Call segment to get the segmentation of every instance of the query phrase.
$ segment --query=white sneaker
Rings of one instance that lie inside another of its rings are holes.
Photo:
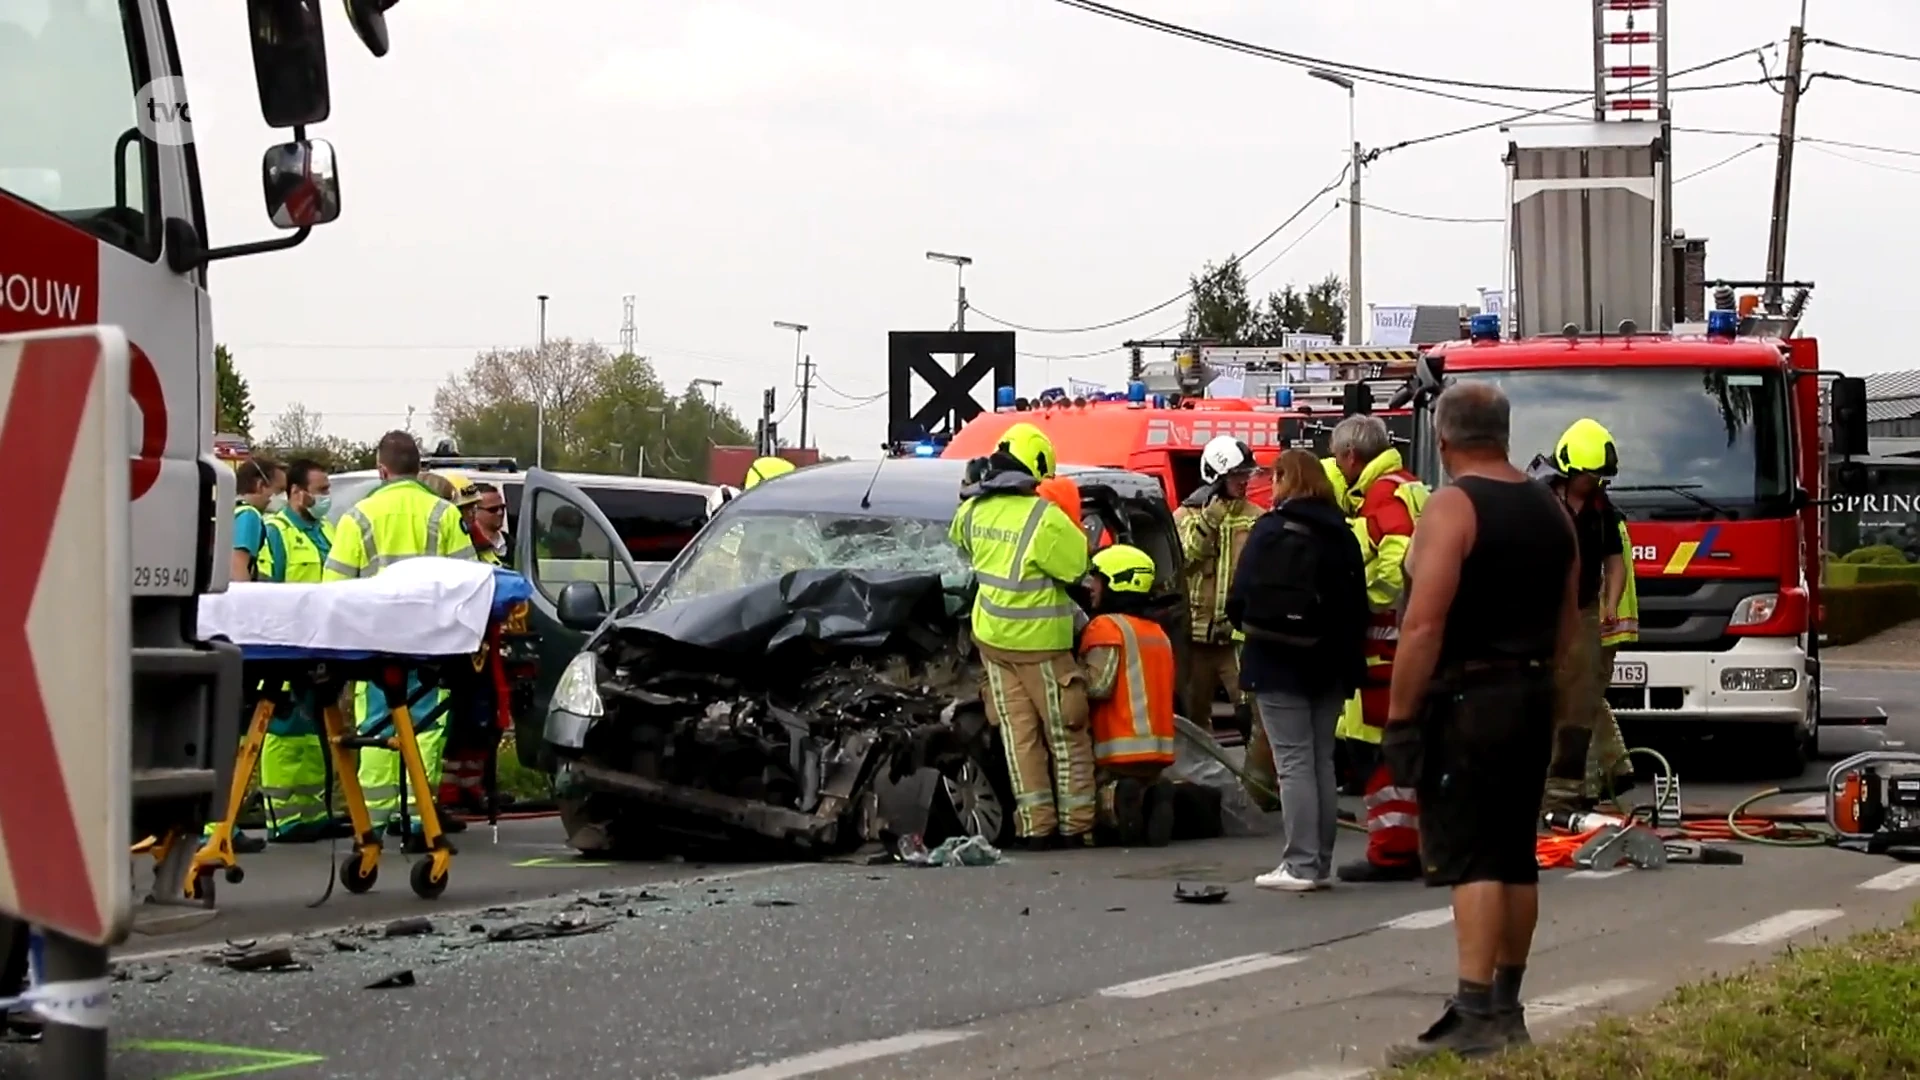
[[[1267,889],[1290,892],[1302,892],[1315,891],[1322,887],[1320,882],[1296,876],[1287,867],[1281,866],[1270,872],[1257,876],[1254,881],[1257,887]]]

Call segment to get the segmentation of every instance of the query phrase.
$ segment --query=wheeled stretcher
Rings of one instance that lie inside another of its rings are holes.
[[[443,832],[408,702],[408,678],[448,693],[451,716],[471,715],[476,702],[490,705],[500,727],[510,726],[511,681],[525,674],[532,641],[526,623],[532,585],[517,573],[469,561],[422,557],[395,563],[373,579],[317,584],[241,584],[202,600],[198,623],[202,638],[223,637],[241,647],[251,694],[251,718],[240,740],[229,798],[192,860],[186,887],[188,899],[209,900],[216,871],[235,884],[244,877],[231,841],[249,783],[260,757],[270,720],[297,700],[321,717],[321,738],[351,822],[354,850],[340,866],[340,883],[352,893],[367,892],[376,882],[383,844],[359,783],[356,756],[363,749],[393,750],[401,759],[401,812],[404,834],[409,790],[425,851],[410,871],[410,886],[421,898],[437,898],[447,887],[454,848]],[[385,698],[391,729],[364,735],[348,714],[352,685],[361,682]]]

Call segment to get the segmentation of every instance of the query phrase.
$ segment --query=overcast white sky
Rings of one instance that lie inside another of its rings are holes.
[[[334,117],[311,134],[334,141],[342,167],[344,215],[295,250],[214,268],[215,326],[252,382],[260,429],[296,400],[321,412],[330,431],[363,439],[430,410],[434,387],[482,347],[533,344],[539,292],[551,294],[548,333],[617,342],[624,294],[635,296],[639,345],[676,389],[697,376],[724,379],[723,399],[750,416],[767,384],[792,398],[794,338],[773,320],[809,323],[806,345],[829,388],[815,392],[814,439],[828,453],[865,454],[884,436],[884,399],[851,409],[848,401],[884,390],[888,330],[947,328],[954,311],[954,271],[924,260],[928,248],[971,255],[968,289],[976,308],[1025,325],[1065,327],[1107,322],[1172,297],[1201,262],[1247,248],[1335,175],[1346,152],[1345,95],[1293,67],[1167,36],[1042,0],[583,0],[538,5],[502,0],[406,0],[390,13],[393,52],[374,61],[329,3]],[[1805,144],[1796,159],[1789,274],[1818,282],[1808,329],[1822,338],[1826,364],[1857,374],[1909,366],[1919,310],[1911,268],[1920,244],[1920,96],[1819,80],[1801,106],[1802,135],[1911,151],[1909,156]],[[1506,84],[1584,88],[1592,84],[1587,5],[1533,0],[1122,0],[1117,6],[1269,46],[1372,67]],[[215,243],[268,235],[258,184],[260,150],[279,139],[259,118],[242,13],[228,4],[176,4]],[[1367,214],[1364,295],[1373,304],[1470,302],[1500,279],[1500,228]],[[1491,130],[1387,154],[1366,171],[1366,201],[1432,216],[1498,217],[1504,196],[1500,137]],[[1710,275],[1762,276],[1774,158],[1770,144],[1677,188],[1675,226],[1708,239]],[[1673,6],[1673,70],[1784,37],[1801,0],[1687,0]],[[1503,110],[1362,84],[1359,139],[1374,147],[1501,117]],[[1809,36],[1920,55],[1912,0],[1810,0]],[[1778,128],[1779,97],[1765,85],[1675,96],[1676,125],[1758,133]],[[1254,282],[1257,292],[1346,270],[1345,213],[1329,218]],[[1099,334],[1019,336],[1025,354],[1080,354],[1167,329],[1178,307]],[[1814,46],[1807,68],[1920,88],[1920,64]],[[1120,382],[1124,354],[1075,361],[1022,359],[1023,391],[1080,377]],[[1675,138],[1676,173],[1699,170],[1762,140],[1682,132]],[[1675,83],[1729,82],[1762,74],[1750,57]],[[1253,270],[1323,215],[1330,196],[1247,264]],[[1460,89],[1465,95],[1539,108],[1555,98]]]

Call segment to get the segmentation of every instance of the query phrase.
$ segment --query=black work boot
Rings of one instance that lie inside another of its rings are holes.
[[[1417,861],[1398,864],[1379,864],[1363,859],[1339,867],[1337,874],[1338,880],[1354,883],[1402,882],[1419,880],[1423,875]]]
[[[1386,1065],[1394,1068],[1414,1064],[1448,1052],[1465,1059],[1489,1056],[1505,1048],[1510,1042],[1503,1020],[1496,1013],[1464,1010],[1457,1002],[1450,1002],[1441,1017],[1412,1043],[1393,1047],[1387,1052]]]
[[[231,836],[231,842],[234,853],[238,855],[261,853],[266,850],[267,844],[265,839],[235,829]]]
[[[1498,1029],[1509,1045],[1520,1046],[1531,1045],[1532,1041],[1526,1023],[1523,1005],[1496,1009],[1495,1018]]]
[[[1145,842],[1148,847],[1165,847],[1171,842],[1176,818],[1175,807],[1175,792],[1173,782],[1163,778],[1155,781],[1146,788],[1144,809],[1145,825]]]
[[[1112,794],[1115,839],[1120,846],[1140,846],[1146,839],[1146,786],[1136,779],[1123,777],[1115,781]]]

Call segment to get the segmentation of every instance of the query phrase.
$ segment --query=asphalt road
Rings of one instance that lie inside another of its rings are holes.
[[[1451,988],[1453,948],[1444,894],[1415,885],[1352,887],[1302,897],[1260,893],[1249,880],[1273,864],[1275,841],[1260,837],[1146,850],[1018,856],[997,867],[938,870],[840,865],[710,867],[582,864],[561,854],[552,822],[512,822],[495,848],[482,829],[467,832],[448,895],[430,904],[410,896],[396,856],[373,895],[334,897],[313,910],[330,863],[323,849],[277,849],[249,859],[246,882],[222,888],[220,918],[179,935],[135,938],[124,948],[115,1004],[116,1076],[132,1080],[206,1080],[239,1074],[279,1078],[681,1078],[685,1080],[1036,1075],[1053,1078],[1194,1077],[1321,1080],[1365,1074],[1388,1044],[1423,1027]],[[1745,847],[1746,865],[1550,875],[1528,988],[1537,1032],[1652,1001],[1674,984],[1763,958],[1781,947],[1899,919],[1920,895],[1920,868],[1838,851]],[[1833,672],[1834,689],[1887,704],[1892,740],[1920,737],[1920,673]],[[288,932],[303,972],[229,972],[182,950]],[[1674,747],[1690,809],[1728,803],[1768,780],[1711,770],[1720,753],[1710,747]],[[490,943],[483,932],[569,913],[602,926],[573,938]],[[1222,906],[1175,904],[1175,883],[1220,882],[1232,890]],[[435,933],[391,940],[378,935],[387,919],[428,912]],[[0,1047],[0,1077],[31,1076],[32,1047]],[[1825,750],[1847,752],[1880,735],[1850,731]],[[405,970],[413,986],[367,988]],[[1357,854],[1359,837],[1343,833],[1343,856]]]

